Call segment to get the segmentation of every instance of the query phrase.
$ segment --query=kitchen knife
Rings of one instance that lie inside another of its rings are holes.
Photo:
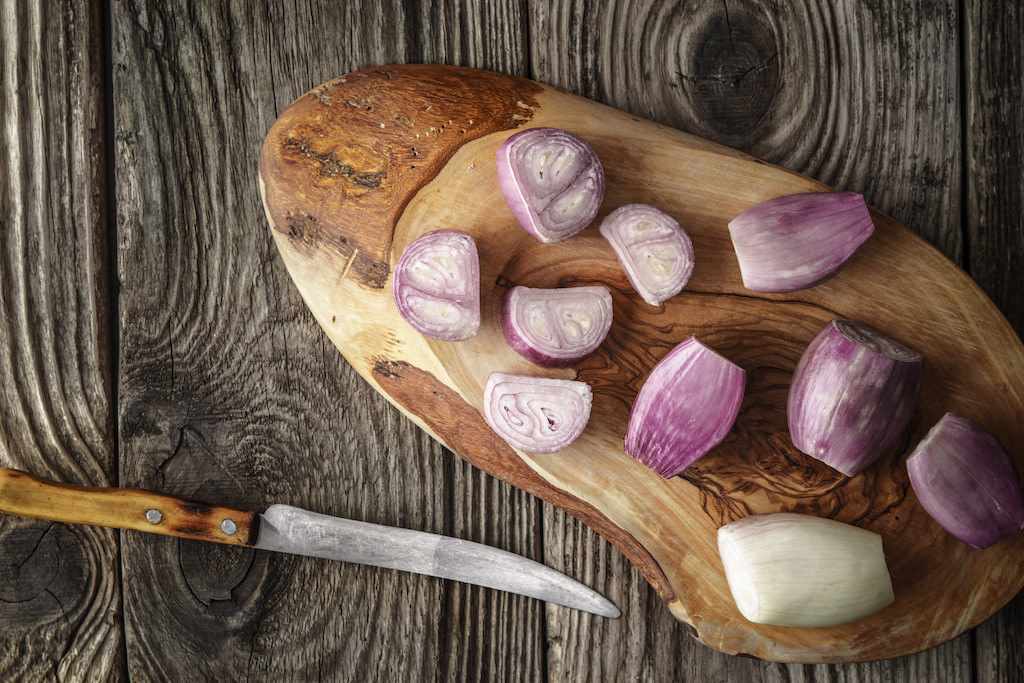
[[[155,493],[132,489],[87,487],[53,482],[17,470],[0,468],[0,513],[68,523],[104,526],[370,565],[434,576],[516,593],[608,617],[620,617],[619,608],[598,593],[562,573],[520,555],[473,542],[440,535],[329,516],[275,503],[262,514],[188,501]]]

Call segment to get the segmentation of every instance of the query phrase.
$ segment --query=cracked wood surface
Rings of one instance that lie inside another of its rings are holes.
[[[1022,334],[1024,302],[1019,296],[1024,252],[1024,126],[1020,118],[1024,24],[1017,4],[920,0],[873,3],[607,0],[436,2],[297,2],[287,8],[263,3],[116,2],[13,0],[0,6],[0,287],[2,293],[0,463],[71,483],[130,486],[239,508],[285,502],[324,512],[459,536],[534,557],[599,589],[624,609],[615,622],[479,588],[369,568],[135,534],[0,517],[0,677],[4,680],[492,680],[1012,681],[1021,679],[1024,606],[1020,595],[984,624],[943,646],[898,660],[848,665],[777,665],[723,655],[692,641],[645,581],[609,543],[561,511],[473,469],[433,442],[366,385],[336,352],[303,305],[276,253],[260,205],[255,166],[263,136],[279,113],[299,95],[335,76],[378,63],[423,62],[462,64],[526,76],[743,150],[841,189],[854,190],[964,266]]]

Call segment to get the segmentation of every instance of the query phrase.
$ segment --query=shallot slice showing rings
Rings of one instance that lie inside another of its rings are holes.
[[[479,257],[475,241],[468,233],[451,230],[430,232],[416,239],[405,248],[394,269],[392,286],[394,299],[401,316],[423,335],[445,341],[462,341],[473,337],[478,331],[481,319],[480,304]]]
[[[593,353],[604,340],[610,328],[613,316],[612,298],[607,286],[586,286],[562,288],[533,288],[516,285],[505,294],[502,315],[502,329],[511,347],[521,355],[537,364],[552,367],[564,367],[580,361]]]
[[[537,376],[492,372],[486,381],[483,396],[484,413],[487,421],[496,434],[513,447],[532,454],[549,454],[563,450],[582,434],[589,420],[593,397],[590,386],[584,382]]]
[[[612,212],[602,221],[599,230],[614,250],[622,268],[635,291],[649,304],[658,306],[682,290],[692,275],[694,267],[694,249],[687,233],[673,217],[656,207],[639,203],[623,205]]]
[[[594,150],[583,140],[570,132],[556,128],[531,128],[515,133],[502,143],[497,153],[496,166],[499,187],[511,211],[524,230],[543,243],[561,242],[585,228],[596,216],[604,196],[605,178],[603,168]]]

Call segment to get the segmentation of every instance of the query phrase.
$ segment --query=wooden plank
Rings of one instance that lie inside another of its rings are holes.
[[[291,503],[321,512],[455,535],[540,557],[537,501],[457,461],[377,395],[345,364],[306,310],[275,252],[259,201],[255,164],[262,138],[282,108],[312,86],[358,67],[393,62],[450,60],[521,71],[525,53],[516,47],[522,19],[510,3],[412,5],[396,2],[297,3],[291,6],[206,3],[123,2],[113,6],[119,271],[124,284],[121,309],[120,443],[124,485],[255,509],[272,501]],[[371,680],[536,680],[543,676],[543,614],[539,603],[491,591],[366,567],[234,550],[160,538],[129,536],[124,547],[125,607],[129,675],[149,680],[322,679]]]
[[[1024,97],[1024,13],[1018,3],[988,3],[972,1],[964,3],[963,38],[966,146],[965,213],[967,247],[965,267],[1007,316],[1019,335],[1024,336],[1024,298],[1020,297],[1024,273],[1024,121],[1020,113]],[[1024,641],[1024,594],[1019,594],[1007,607],[975,630],[977,682],[984,683],[1019,679],[1024,668],[1024,658],[1019,644]]]
[[[94,485],[112,485],[117,479],[111,382],[111,288],[108,260],[104,75],[101,15],[97,3],[72,0],[54,1],[3,2],[0,12],[0,316],[0,459],[0,463],[65,481]],[[0,680],[118,680],[123,670],[124,647],[120,629],[119,554],[117,533],[105,530],[5,517],[0,522]]]
[[[863,192],[869,203],[903,223],[957,260],[963,255],[960,219],[962,141],[959,104],[958,8],[956,2],[864,3],[803,2],[770,4],[746,2],[597,2],[575,1],[531,4],[531,77],[737,148],[835,187]],[[644,679],[770,680],[788,676],[795,680],[834,680],[837,676],[865,680],[970,680],[972,644],[969,634],[925,653],[888,662],[840,666],[765,665],[725,657],[680,638],[680,627],[656,607],[654,595],[612,549],[591,550],[594,536],[569,517],[545,510],[546,545],[549,561],[589,555],[612,558],[592,565],[587,574],[603,575],[613,600],[626,607],[622,622],[606,627],[623,633],[625,637],[594,639],[572,619],[549,621],[551,680]],[[599,677],[589,654],[599,646],[602,653]]]

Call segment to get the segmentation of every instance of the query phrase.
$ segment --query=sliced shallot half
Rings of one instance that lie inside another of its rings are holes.
[[[481,319],[480,305],[479,258],[475,240],[468,234],[460,231],[447,230],[426,233],[408,245],[395,266],[393,276],[393,295],[399,312],[406,321],[425,336],[446,341],[460,341],[473,337],[478,331]]]
[[[538,364],[550,367],[563,367],[579,362],[594,352],[604,340],[611,326],[613,315],[611,294],[607,287],[597,285],[563,288],[533,288],[522,286],[513,286],[505,295],[502,314],[502,329],[511,347],[524,357]]]
[[[583,140],[570,132],[556,128],[531,128],[512,134],[498,149],[496,167],[499,187],[512,213],[523,228],[540,242],[547,243],[561,242],[585,228],[596,216],[604,196],[605,178],[603,168],[594,150]]]
[[[974,420],[950,411],[933,427],[906,461],[911,484],[923,507],[938,524],[955,537],[975,548],[982,549],[990,546],[1024,527],[1024,503],[1019,476],[1007,452],[991,433]]]
[[[670,478],[680,473],[722,441],[735,422],[744,396],[746,374],[744,370],[692,337],[677,345],[653,368],[640,390],[630,412],[624,446],[626,453],[664,477]]]
[[[826,627],[844,624],[869,616],[894,602],[895,596],[883,550],[882,537],[875,532],[831,519],[790,512],[779,512],[748,516],[721,527],[717,534],[718,545],[730,591],[742,616],[754,623],[793,627]]]
[[[834,276],[873,233],[874,226],[863,196],[854,192],[821,192],[783,196],[768,200],[753,207],[731,221],[729,227],[744,286],[751,291],[770,293],[790,292],[816,285]]]
[[[692,275],[694,267],[694,250],[688,234],[672,216],[654,206],[638,203],[623,205],[612,212],[602,221],[599,230],[615,251],[621,266],[634,289],[646,303],[657,306],[681,291]]]
[[[539,376],[491,372],[485,384],[483,398],[484,414],[491,428],[508,444],[525,452],[536,454],[549,454],[563,450],[580,436],[588,423],[592,404],[592,389],[584,382]]]
[[[793,443],[800,450],[848,476],[856,475],[882,455],[897,439],[906,427],[916,407],[923,375],[923,359],[919,353],[869,326],[843,319],[837,319],[828,323],[810,343],[794,370],[787,403],[788,426]]]

